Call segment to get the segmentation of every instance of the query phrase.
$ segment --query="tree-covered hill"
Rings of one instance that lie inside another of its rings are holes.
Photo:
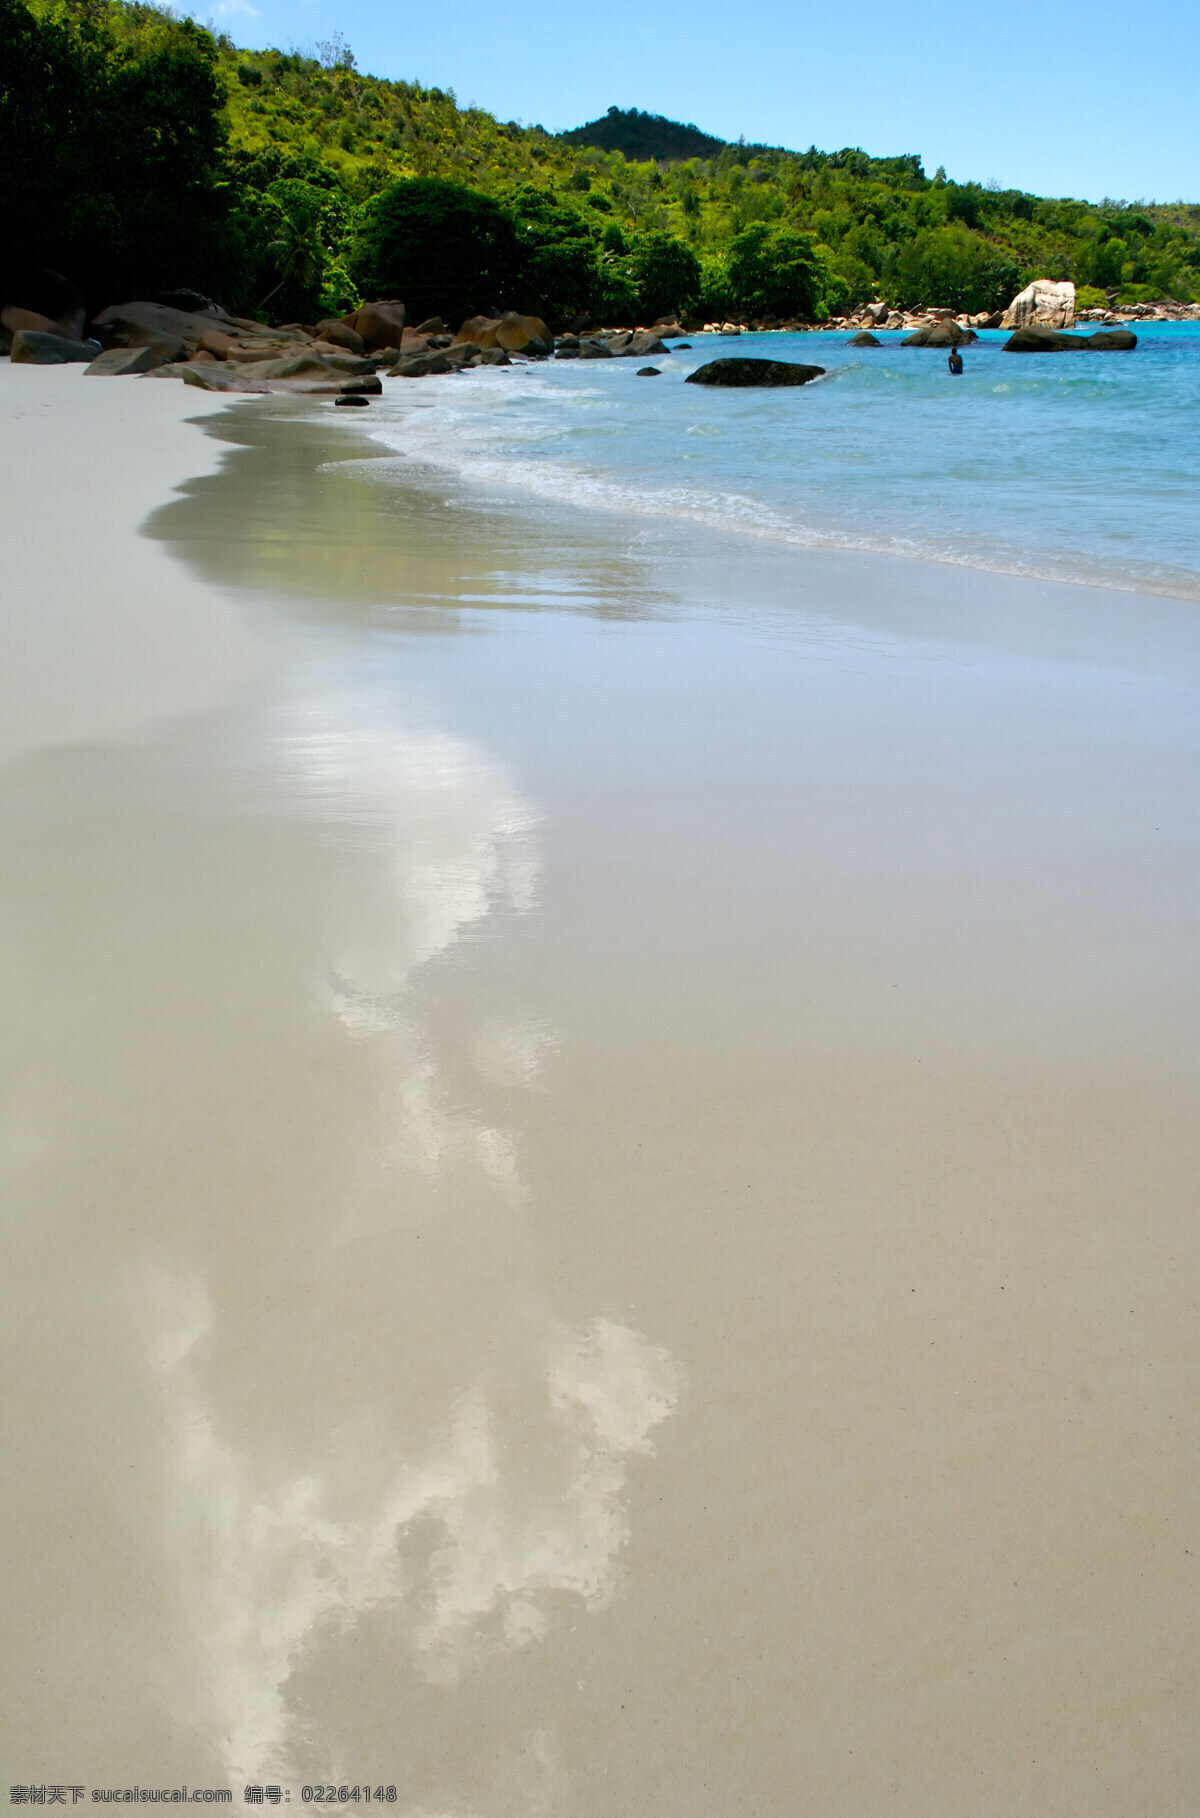
[[[625,111],[611,105],[605,116],[558,136],[567,143],[579,147],[592,147],[607,152],[617,151],[633,162],[652,160],[668,163],[715,157],[725,148],[725,141],[700,131],[694,124],[683,124],[633,108]]]
[[[300,320],[352,306],[365,289],[408,273],[432,308],[516,306],[560,323],[582,314],[615,321],[649,320],[669,309],[715,316],[823,318],[876,295],[902,307],[936,304],[974,310],[1000,306],[1033,277],[1073,278],[1088,300],[1200,299],[1200,208],[1047,199],[926,174],[917,158],[732,145],[636,110],[608,114],[625,145],[595,145],[593,127],[558,136],[458,105],[452,92],[362,74],[341,39],[301,52],[252,51],[139,0],[0,0],[0,160],[0,259],[51,266],[82,283],[90,304],[190,284],[242,311]],[[486,223],[487,264],[472,268],[470,246],[446,246],[467,219]],[[454,270],[453,295],[439,298],[432,273]]]

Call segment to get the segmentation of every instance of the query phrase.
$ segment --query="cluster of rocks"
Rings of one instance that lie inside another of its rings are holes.
[[[1015,297],[1006,310],[990,315],[970,316],[942,308],[924,312],[924,319],[904,318],[899,325],[909,329],[901,345],[921,347],[954,347],[977,340],[979,328],[999,328],[1013,331],[1003,351],[1020,352],[1055,352],[1085,346],[1097,351],[1129,351],[1137,346],[1137,337],[1122,325],[1131,318],[1103,311],[1084,311],[1077,319],[1075,305],[1076,294],[1074,283],[1036,280]],[[1114,324],[1113,330],[1082,337],[1068,332],[1078,319]],[[852,336],[851,345],[864,347],[882,345],[867,327]],[[870,313],[884,309],[884,305],[867,306]],[[892,326],[890,317],[877,326]]]
[[[582,319],[555,337],[542,319],[513,312],[471,317],[454,333],[436,316],[411,328],[400,300],[375,300],[340,318],[273,328],[233,314],[191,290],[108,307],[95,317],[88,340],[81,306],[52,317],[16,304],[0,310],[0,348],[21,364],[85,363],[88,376],[175,376],[207,390],[238,392],[288,391],[334,395],[337,401],[361,403],[382,391],[381,377],[418,378],[529,359],[596,359],[661,356],[691,345],[685,336],[739,336],[745,332],[810,332],[820,329],[850,330],[853,346],[881,346],[877,334],[904,331],[904,346],[946,348],[971,343],[982,329],[1012,329],[1009,351],[1060,351],[1066,347],[1125,348],[1137,345],[1133,334],[1068,335],[1076,320],[1074,284],[1036,279],[1002,312],[968,314],[943,307],[901,313],[879,299],[821,325],[768,317],[740,323],[664,318],[649,328],[601,327]],[[1200,306],[1167,302],[1080,312],[1078,319],[1120,327],[1132,320],[1200,319]],[[764,383],[758,378],[707,377],[705,383]],[[642,367],[639,374],[657,377],[659,367]]]
[[[596,331],[589,335],[565,334],[555,339],[555,359],[589,359],[623,357],[644,357],[668,354],[672,351],[659,330],[613,330]],[[683,331],[676,328],[675,333],[681,336]]]
[[[409,328],[401,301],[376,300],[341,318],[271,327],[233,314],[198,293],[179,292],[155,301],[139,300],[107,307],[91,323],[95,339],[82,339],[82,322],[63,324],[22,308],[6,307],[0,316],[14,362],[37,364],[85,363],[87,376],[133,376],[176,377],[207,390],[253,393],[271,391],[332,394],[340,401],[361,402],[382,392],[381,374],[411,378],[472,367],[510,364],[512,357],[545,358],[554,351],[553,338],[544,321],[515,313],[469,319],[455,335],[439,317]]]
[[[1109,324],[1123,324],[1135,321],[1200,321],[1200,304],[1194,303],[1185,304],[1173,299],[1163,299],[1155,302],[1086,309],[1077,312],[1076,320]]]
[[[361,401],[382,391],[381,377],[421,378],[484,366],[507,366],[515,359],[595,359],[669,354],[668,338],[680,342],[688,331],[673,317],[646,329],[586,327],[555,336],[542,319],[517,312],[471,317],[454,332],[438,317],[409,327],[399,300],[376,300],[341,318],[271,327],[233,314],[195,292],[177,292],[154,301],[140,300],[106,307],[93,320],[94,340],[82,339],[82,321],[60,324],[22,308],[2,312],[14,361],[39,364],[85,363],[88,376],[172,376],[208,390],[252,393],[270,391],[329,393],[347,401]]]

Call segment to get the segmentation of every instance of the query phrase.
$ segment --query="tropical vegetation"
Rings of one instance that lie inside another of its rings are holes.
[[[229,38],[142,0],[0,0],[0,160],[0,260],[44,264],[80,281],[91,305],[188,285],[273,320],[306,320],[351,308],[364,294],[402,296],[413,319],[514,306],[561,325],[576,318],[651,322],[669,311],[723,317],[821,320],[876,296],[902,308],[936,304],[975,311],[999,307],[1033,277],[1073,278],[1086,301],[1200,298],[1200,206],[1055,200],[925,173],[918,157],[724,143],[694,127],[628,109],[559,136],[458,104],[453,92],[364,75],[340,37],[306,50],[240,51]]]

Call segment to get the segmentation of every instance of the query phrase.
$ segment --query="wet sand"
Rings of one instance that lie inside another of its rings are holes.
[[[28,540],[29,493],[6,485],[3,508],[26,565],[4,604],[25,630],[27,705],[0,784],[8,1393],[5,1766],[10,1782],[214,1786],[392,1783],[409,1818],[1004,1816],[1191,1818],[1200,1773],[1197,1697],[1197,900],[1200,638],[1179,604],[918,566],[664,537],[403,471],[330,411],[257,401],[187,426],[179,387],[129,382],[115,435],[142,475],[60,543]],[[60,657],[72,677],[68,716],[51,683]]]

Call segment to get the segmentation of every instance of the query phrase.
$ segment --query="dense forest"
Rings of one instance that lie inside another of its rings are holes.
[[[414,317],[514,306],[560,325],[581,315],[614,322],[652,321],[669,310],[714,317],[823,319],[876,296],[903,307],[997,308],[1033,277],[1074,278],[1084,303],[1200,298],[1200,206],[1059,201],[926,174],[918,158],[730,144],[658,116],[614,109],[590,126],[557,136],[458,105],[452,92],[362,75],[341,38],[301,52],[248,52],[169,11],[126,0],[0,0],[0,159],[0,249],[12,291],[22,268],[52,267],[83,286],[90,306],[190,285],[234,308],[281,322],[344,311],[366,294],[402,295]]]

